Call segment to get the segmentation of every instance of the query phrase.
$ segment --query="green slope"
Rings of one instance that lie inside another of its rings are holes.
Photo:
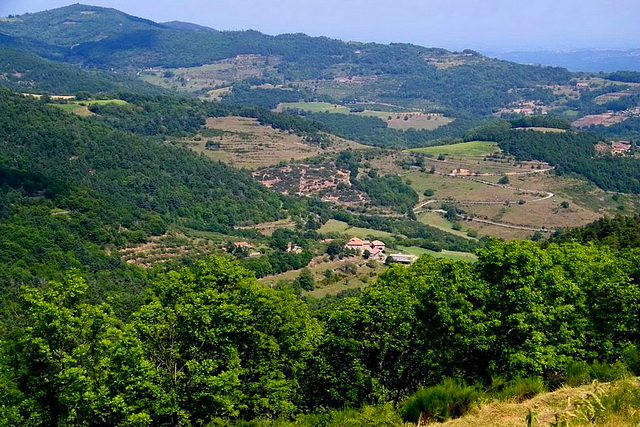
[[[22,98],[0,90],[0,139],[4,142],[0,147],[0,166],[25,171],[39,171],[49,177],[93,189],[115,201],[126,201],[140,207],[186,223],[193,223],[205,228],[224,228],[243,221],[266,221],[278,219],[285,214],[280,211],[281,200],[279,196],[254,182],[249,175],[219,163],[213,162],[186,149],[167,145],[157,141],[116,130],[105,125],[82,119],[34,101]]]
[[[115,93],[123,91],[139,93],[154,94],[167,93],[163,89],[120,74],[90,71],[85,71],[69,65],[44,59],[38,56],[19,50],[0,47],[0,77],[0,84],[14,90],[30,93],[47,93],[61,95],[68,95],[83,91],[94,93]]]

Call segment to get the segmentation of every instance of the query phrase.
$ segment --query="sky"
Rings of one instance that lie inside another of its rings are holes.
[[[615,49],[640,48],[640,0],[354,0],[85,0],[84,4],[116,8],[126,13],[160,22],[176,20],[195,23],[221,30],[240,30],[253,29],[268,34],[295,33],[301,32],[314,36],[322,35],[347,41],[406,42],[431,47],[440,47],[452,50],[473,49],[481,51],[593,49]],[[0,17],[51,9],[75,3],[81,0],[0,0]]]

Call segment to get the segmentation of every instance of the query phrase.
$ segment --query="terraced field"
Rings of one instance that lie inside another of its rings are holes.
[[[332,136],[332,144],[328,150],[323,150],[319,147],[305,143],[302,137],[291,133],[274,129],[269,126],[260,125],[256,119],[232,116],[234,117],[208,118],[205,130],[195,137],[185,140],[191,149],[204,154],[213,159],[221,161],[240,168],[255,169],[263,167],[276,165],[282,161],[299,160],[328,152],[336,152],[350,148],[363,148],[360,144]]]

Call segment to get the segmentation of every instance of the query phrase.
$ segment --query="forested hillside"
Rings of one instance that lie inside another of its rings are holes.
[[[501,148],[521,160],[541,160],[555,166],[557,174],[574,173],[581,175],[601,188],[606,190],[636,194],[640,194],[640,159],[632,156],[616,156],[598,151],[596,145],[604,139],[598,134],[581,131],[551,132],[540,132],[518,127],[545,124],[565,129],[569,124],[549,118],[539,118],[537,123],[529,119],[515,119],[510,122],[502,121],[492,123],[469,131],[464,138],[469,141],[478,139],[498,142]]]
[[[113,73],[91,72],[80,70],[72,66],[47,60],[23,51],[5,48],[0,48],[0,68],[1,84],[11,89],[28,93],[62,95],[73,95],[82,91],[97,94],[107,94],[112,95],[122,91],[152,94],[166,93],[162,89],[129,77]]]
[[[459,416],[483,393],[501,393],[526,399],[547,387],[599,378],[612,379],[638,367],[638,254],[636,249],[614,253],[605,248],[575,244],[550,245],[546,250],[531,242],[494,243],[479,253],[478,263],[423,258],[410,267],[392,267],[365,292],[314,312],[290,292],[267,289],[256,284],[247,271],[220,257],[158,277],[151,286],[147,301],[125,322],[114,315],[109,302],[98,305],[87,302],[85,281],[72,274],[62,281],[49,283],[44,289],[22,288],[18,316],[10,321],[0,356],[2,418],[14,424],[81,424],[191,425],[211,423],[234,426],[240,419],[258,419],[268,423],[297,417],[297,425],[317,425],[339,416],[361,425],[379,425],[360,420],[368,414],[388,425],[401,425],[401,414],[408,422],[424,416]],[[420,391],[397,413],[390,406],[339,415],[325,410],[367,404],[402,403],[421,387],[439,384],[447,376],[459,382],[444,383],[446,392],[440,400],[420,406],[437,387]],[[462,381],[477,382],[475,388],[466,389]],[[322,409],[325,415],[301,415]]]
[[[511,89],[530,87],[540,84],[564,84],[571,78],[571,74],[562,68],[526,66],[488,58],[471,51],[456,54],[442,49],[403,44],[348,43],[323,37],[311,37],[301,34],[270,36],[254,31],[203,31],[199,28],[165,25],[127,15],[116,10],[82,5],[74,5],[58,9],[15,17],[0,22],[0,32],[12,37],[11,47],[19,37],[25,49],[35,52],[37,43],[52,45],[64,53],[61,60],[90,68],[136,70],[148,67],[193,67],[243,55],[257,55],[265,58],[270,79],[277,81],[323,80],[328,81],[341,76],[370,76],[374,84],[372,94],[400,103],[425,102],[482,115],[522,98],[522,94]],[[439,67],[435,65],[447,61],[460,61],[461,66]]]
[[[133,126],[140,134],[117,130],[102,123],[102,119],[85,119],[60,111],[58,107],[1,90],[0,95],[0,168],[2,209],[0,213],[0,274],[4,289],[0,300],[4,306],[22,283],[40,283],[44,279],[61,278],[65,269],[78,268],[91,278],[92,295],[115,292],[134,295],[146,281],[142,272],[126,267],[118,254],[110,254],[108,249],[144,243],[152,236],[164,234],[169,224],[179,224],[200,230],[233,231],[233,225],[280,219],[288,215],[287,207],[295,210],[304,217],[306,210],[303,203],[290,201],[254,182],[249,175],[198,155],[184,148],[146,137],[144,127]],[[159,131],[185,133],[188,129],[182,118],[194,119],[193,111],[184,108],[182,99],[146,99],[147,115],[133,116]],[[162,123],[161,115],[174,122]]]
[[[638,216],[601,217],[638,208],[640,187],[637,122],[640,92],[637,73],[573,74],[562,68],[521,65],[492,59],[471,50],[456,52],[412,45],[349,42],[300,34],[271,36],[254,31],[220,31],[183,22],[156,23],[108,8],[79,5],[0,19],[0,426],[399,426],[439,422],[462,415],[489,401],[525,401],[544,391],[640,375],[640,220]],[[588,422],[600,422],[610,410],[636,420],[640,396],[637,380],[628,383],[627,394],[598,399]],[[560,426],[569,410],[577,414],[596,400],[584,400],[554,418]],[[491,236],[531,238],[506,241]]]

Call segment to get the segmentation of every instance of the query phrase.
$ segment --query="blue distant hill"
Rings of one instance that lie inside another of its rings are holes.
[[[578,50],[548,51],[524,51],[502,52],[486,52],[487,55],[510,61],[524,64],[547,65],[560,66],[573,71],[596,72],[610,72],[621,70],[640,71],[640,49],[629,49],[623,50],[603,49],[597,50],[582,49]]]

